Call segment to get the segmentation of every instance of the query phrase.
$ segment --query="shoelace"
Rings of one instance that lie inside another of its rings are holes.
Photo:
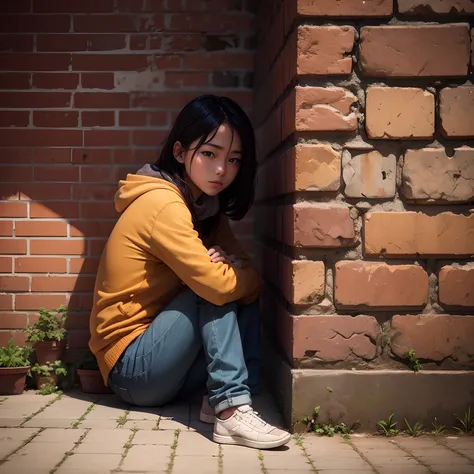
[[[258,412],[254,411],[250,406],[248,409],[244,410],[240,410],[239,409],[240,413],[247,415],[249,417],[248,422],[251,426],[258,427],[266,427],[268,424],[259,416]]]

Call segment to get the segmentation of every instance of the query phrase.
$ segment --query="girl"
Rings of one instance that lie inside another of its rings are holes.
[[[238,220],[245,216],[253,202],[256,167],[255,139],[251,123],[243,110],[229,98],[206,95],[193,100],[179,114],[157,162],[143,167],[137,174],[129,174],[115,195],[115,206],[121,215],[110,236],[100,261],[90,322],[91,338],[89,345],[96,357],[105,383],[124,401],[140,406],[159,406],[196,391],[207,385],[208,397],[204,397],[200,421],[214,423],[213,440],[219,443],[238,444],[261,449],[282,446],[290,440],[290,434],[265,423],[251,407],[251,393],[258,392],[259,374],[259,313],[258,308],[259,278],[255,269],[231,231],[228,218]]]

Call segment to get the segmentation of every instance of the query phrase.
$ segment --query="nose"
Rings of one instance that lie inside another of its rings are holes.
[[[218,164],[216,170],[216,174],[219,176],[224,176],[225,174],[225,164],[220,164],[222,163]]]

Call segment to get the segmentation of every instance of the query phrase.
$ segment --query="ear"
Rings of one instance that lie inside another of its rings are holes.
[[[181,143],[182,142],[176,141],[173,146],[173,154],[176,160],[181,163],[184,164],[185,160],[185,150]]]

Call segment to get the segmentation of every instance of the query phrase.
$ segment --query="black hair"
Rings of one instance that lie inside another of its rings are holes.
[[[236,177],[229,187],[219,193],[220,212],[225,213],[231,220],[240,220],[245,216],[253,203],[255,192],[255,181],[257,165],[255,137],[253,127],[247,115],[239,105],[229,98],[209,94],[197,97],[185,106],[179,114],[165,142],[161,153],[155,166],[169,175],[175,182],[179,181],[186,192],[185,198],[189,207],[191,196],[190,191],[184,180],[184,165],[176,160],[173,153],[174,143],[179,141],[187,151],[195,140],[199,140],[193,154],[205,143],[208,136],[214,137],[220,125],[227,123],[240,137],[242,149],[242,159],[239,171]],[[216,220],[214,219],[204,227],[212,226]]]

